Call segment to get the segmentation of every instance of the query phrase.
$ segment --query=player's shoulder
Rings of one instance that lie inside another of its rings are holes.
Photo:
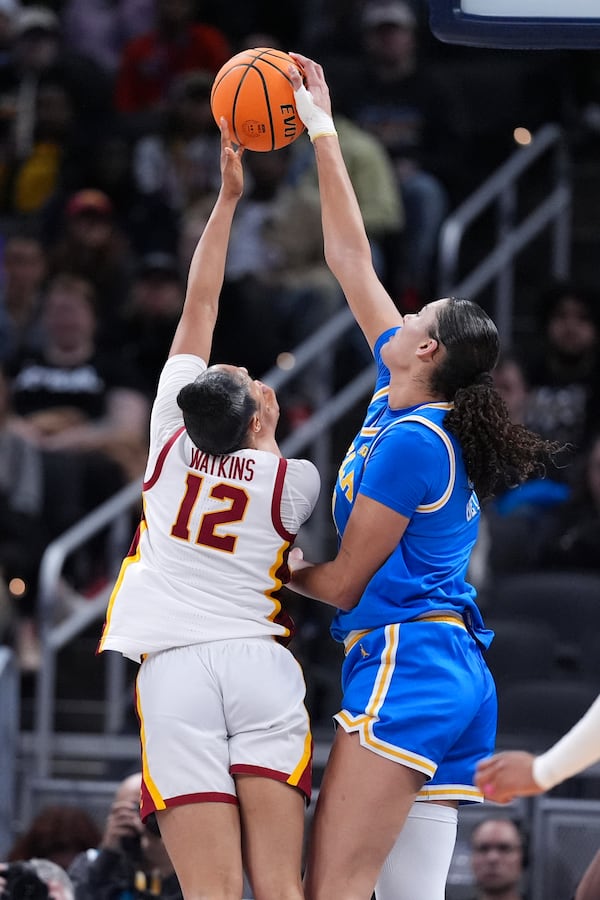
[[[318,492],[321,486],[321,480],[319,471],[313,462],[307,459],[286,459],[286,471],[285,480],[288,484],[293,483],[297,489],[303,489],[303,492],[311,493],[316,490]]]

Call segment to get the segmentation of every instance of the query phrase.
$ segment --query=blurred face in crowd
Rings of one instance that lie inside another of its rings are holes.
[[[375,60],[388,65],[396,65],[400,63],[413,64],[416,44],[414,28],[394,23],[383,23],[367,29],[365,36],[366,49],[370,56]]]
[[[58,283],[51,287],[46,297],[45,314],[45,323],[48,334],[52,343],[64,350],[69,350],[81,347],[93,342],[96,324],[96,320],[92,300],[85,284],[76,281],[71,284],[62,284]]]
[[[46,70],[53,65],[59,54],[60,44],[59,35],[56,30],[39,27],[32,27],[21,34],[16,40],[16,49],[18,60],[23,68],[39,72]]]
[[[99,210],[89,209],[73,214],[69,221],[69,231],[72,239],[90,249],[98,249],[106,245],[112,236],[113,228],[112,216]]]
[[[137,310],[142,311],[150,317],[179,316],[183,305],[183,293],[180,283],[173,277],[166,274],[151,272],[137,279],[133,288],[133,304]]]
[[[560,353],[570,357],[575,357],[588,354],[596,345],[598,336],[596,325],[590,313],[586,304],[575,296],[565,296],[556,306],[548,321],[547,334],[550,342]]]
[[[506,404],[512,422],[518,424],[524,424],[528,397],[528,387],[521,366],[514,360],[507,360],[498,364],[493,373],[494,386]]]
[[[65,88],[58,84],[48,84],[40,87],[37,98],[37,116],[36,133],[39,138],[63,140],[68,134],[73,120],[73,111],[71,102]]]
[[[38,289],[46,273],[46,261],[42,246],[37,239],[26,237],[12,237],[6,242],[2,265],[7,294],[9,298],[14,295],[19,296]]]
[[[191,20],[193,9],[191,0],[157,0],[157,11],[158,19],[162,27],[166,30],[180,26]]]
[[[491,820],[481,823],[472,833],[472,867],[477,886],[491,893],[518,887],[523,870],[523,852],[521,836],[514,823],[508,820]]]

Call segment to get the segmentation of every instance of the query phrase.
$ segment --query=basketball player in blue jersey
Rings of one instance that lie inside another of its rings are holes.
[[[250,378],[245,368],[221,364],[208,366],[231,225],[243,187],[242,150],[231,147],[226,124],[222,123],[220,192],[192,258],[183,310],[159,382],[151,416],[149,454],[144,478],[142,520],[111,595],[99,650],[114,650],[140,663],[135,689],[142,751],[141,818],[154,813],[186,900],[239,900],[242,896],[244,867],[257,900],[303,900],[301,872],[305,807],[311,788],[312,743],[302,670],[289,650],[277,639],[289,637],[289,628],[281,622],[278,592],[288,575],[287,553],[299,529],[312,512],[319,493],[319,475],[312,461],[282,458],[275,437],[279,409],[274,390]]]
[[[491,384],[500,343],[495,325],[480,307],[465,299],[445,298],[428,303],[419,313],[402,317],[376,275],[360,212],[337,139],[326,82],[320,65],[293,53],[304,70],[305,87],[296,71],[292,73],[298,110],[314,146],[319,177],[326,258],[374,354],[378,377],[363,425],[340,467],[334,498],[334,517],[341,544],[335,560],[315,565],[295,559],[291,588],[337,608],[331,633],[345,645],[342,709],[335,717],[338,727],[316,807],[305,876],[307,900],[369,900],[374,889],[378,900],[441,900],[455,841],[458,803],[484,799],[474,782],[475,765],[495,745],[496,690],[483,655],[493,636],[485,627],[465,571],[477,535],[480,499],[489,495],[500,479],[515,484],[549,463],[555,448],[520,426],[512,425],[503,402]]]

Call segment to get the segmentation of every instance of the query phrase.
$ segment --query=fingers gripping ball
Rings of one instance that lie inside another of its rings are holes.
[[[281,51],[268,48],[256,48],[240,52],[229,60],[216,75],[211,92],[211,109],[218,125],[222,116],[228,121],[232,141],[250,150],[266,152],[279,149],[293,142],[304,130],[304,126],[297,113],[293,89],[288,70],[290,65],[297,65],[289,55]]]

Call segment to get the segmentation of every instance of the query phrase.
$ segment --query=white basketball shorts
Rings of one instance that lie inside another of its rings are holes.
[[[274,779],[297,787],[310,800],[312,765],[312,739],[308,715],[304,702],[306,688],[301,668],[291,652],[269,636],[194,644],[149,655],[142,662],[137,678],[136,701],[142,748],[142,819],[158,809],[197,802],[237,802],[234,776],[246,774]]]

